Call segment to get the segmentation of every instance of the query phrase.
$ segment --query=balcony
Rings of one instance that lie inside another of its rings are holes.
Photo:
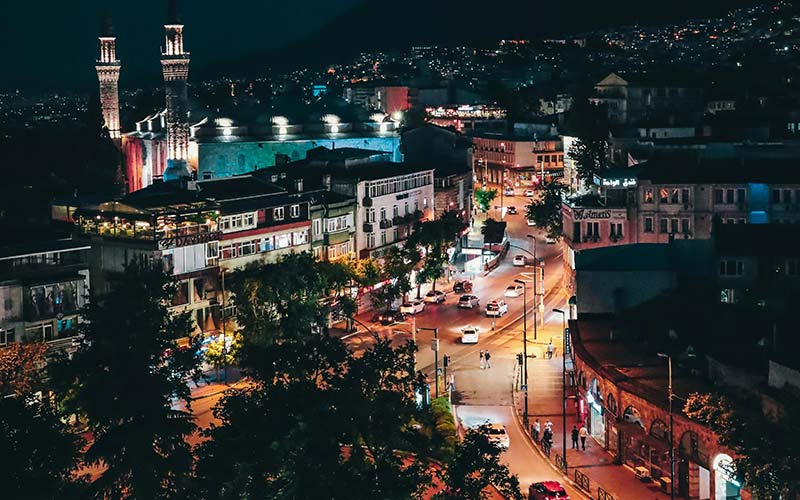
[[[392,218],[392,221],[395,226],[403,224],[407,221],[406,220],[404,216],[397,215]]]
[[[379,222],[379,227],[382,229],[388,229],[392,227],[392,220],[386,219],[384,219]]]
[[[363,226],[363,232],[368,233],[370,233],[374,231],[373,224],[371,223],[364,223]]]
[[[373,205],[373,201],[371,197],[365,196],[362,200],[362,206],[367,207],[372,207]]]

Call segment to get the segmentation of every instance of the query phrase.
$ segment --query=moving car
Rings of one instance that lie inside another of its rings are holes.
[[[400,307],[400,312],[406,314],[410,314],[414,315],[424,310],[425,304],[422,300],[415,300],[413,301],[404,303]]]
[[[461,329],[462,334],[461,339],[462,344],[474,344],[478,343],[479,337],[479,328],[472,326],[468,326]]]
[[[462,295],[459,299],[457,306],[460,308],[467,308],[471,309],[475,307],[479,306],[479,300],[477,296],[466,294],[467,295]]]
[[[501,317],[508,312],[508,305],[504,300],[500,299],[498,300],[494,300],[490,302],[486,305],[485,311],[486,317]]]
[[[518,297],[523,294],[524,288],[522,284],[515,283],[508,286],[504,292],[504,296],[514,298]]]
[[[506,187],[504,193],[505,196],[513,197],[515,193],[514,188],[508,187]]]
[[[513,259],[513,265],[516,266],[525,266],[526,262],[526,260],[525,256],[521,255],[516,255]]]
[[[473,287],[472,283],[468,280],[460,280],[455,283],[453,289],[454,293],[467,293],[471,292]]]
[[[517,208],[514,206],[509,206],[507,210],[507,213],[510,215],[514,215],[518,214]]]
[[[379,315],[378,320],[382,325],[386,326],[401,322],[405,320],[405,314],[399,311],[385,311]]]
[[[505,427],[501,424],[497,423],[493,423],[488,426],[488,440],[493,443],[497,444],[500,448],[504,449],[508,449],[510,443],[508,434]]]
[[[545,481],[532,484],[529,488],[528,499],[531,500],[570,500],[570,498],[562,486],[558,481]]]
[[[424,302],[431,303],[439,303],[444,302],[446,297],[444,292],[437,290],[432,290],[425,294]]]
[[[524,191],[524,195],[527,197],[533,197],[534,195],[534,190],[532,189],[527,189]]]

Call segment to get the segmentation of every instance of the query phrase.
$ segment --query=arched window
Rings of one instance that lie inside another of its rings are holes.
[[[609,393],[607,397],[606,410],[616,416],[618,413],[617,404],[613,394]]]
[[[652,422],[650,429],[650,435],[655,438],[661,440],[668,440],[668,428],[664,421],[657,419]]]

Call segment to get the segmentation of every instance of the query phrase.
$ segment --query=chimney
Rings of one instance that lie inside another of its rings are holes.
[[[293,179],[293,187],[296,192],[302,192],[303,190],[303,178]]]
[[[331,175],[329,174],[324,174],[322,177],[322,183],[323,187],[326,191],[330,191],[331,189]]]

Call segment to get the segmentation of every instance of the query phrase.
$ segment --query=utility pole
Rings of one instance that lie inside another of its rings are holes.
[[[521,280],[515,280],[515,282],[523,285],[523,377],[522,388],[524,396],[524,405],[523,422],[527,430],[529,420],[528,399],[528,382],[527,359],[527,288],[526,283]],[[535,295],[535,284],[534,286],[534,297]]]
[[[566,434],[566,404],[567,406],[566,388],[566,328],[565,324],[566,314],[563,310],[557,309],[553,309],[553,311],[562,315],[562,444],[564,468],[565,473],[568,469],[567,461]]]
[[[439,361],[439,357],[438,353],[439,349],[438,328],[433,328],[421,327],[415,330],[418,332],[423,330],[428,331],[432,331],[434,334],[434,338],[431,344],[432,349],[435,355],[435,397],[438,398],[439,396],[439,367],[438,369]]]
[[[668,389],[669,411],[669,431],[670,447],[669,451],[670,467],[670,496],[671,500],[675,500],[674,486],[675,471],[674,468],[674,449],[673,406],[674,392],[673,392],[672,359],[671,355],[663,353],[658,353],[658,356],[668,360]]]

